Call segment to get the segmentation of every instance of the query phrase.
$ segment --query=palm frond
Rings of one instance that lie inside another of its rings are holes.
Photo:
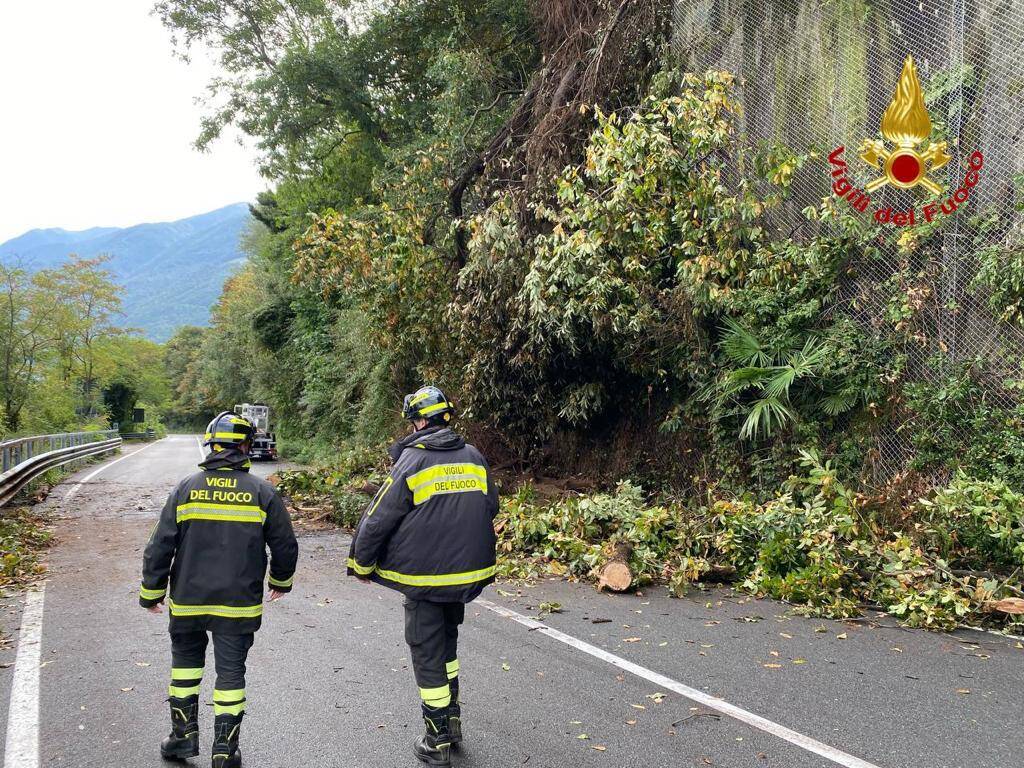
[[[777,430],[793,419],[793,414],[779,398],[767,397],[754,402],[749,413],[740,430],[739,438],[750,441],[759,435],[768,438]]]
[[[829,351],[827,347],[823,345],[814,337],[809,337],[805,343],[802,349],[788,356],[788,364],[797,371],[796,378],[802,378],[815,375],[817,369],[825,360]]]
[[[799,376],[799,370],[795,367],[791,365],[776,367],[770,370],[772,374],[762,387],[762,392],[766,397],[784,399],[788,400],[789,394],[789,390],[792,384]]]
[[[722,402],[752,387],[760,387],[762,381],[771,374],[771,369],[760,368],[749,366],[729,371],[726,375],[700,391],[698,395],[698,401],[706,402],[716,398]]]
[[[821,409],[829,416],[837,416],[853,408],[859,398],[859,393],[851,390],[842,391],[830,394],[822,398],[819,402]]]
[[[722,350],[728,359],[736,364],[752,367],[765,367],[770,365],[772,361],[770,353],[758,339],[732,318],[726,317],[724,321],[723,337],[720,344]]]

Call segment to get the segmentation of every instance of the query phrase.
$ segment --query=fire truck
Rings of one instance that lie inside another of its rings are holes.
[[[234,406],[234,412],[250,421],[256,428],[251,454],[252,458],[256,460],[274,460],[278,458],[275,435],[270,429],[270,407],[261,403],[254,404],[244,403]]]

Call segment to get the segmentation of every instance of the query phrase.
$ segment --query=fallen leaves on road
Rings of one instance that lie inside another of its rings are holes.
[[[563,613],[563,606],[557,602],[541,602],[538,608],[539,613],[537,618],[542,619],[553,613]]]

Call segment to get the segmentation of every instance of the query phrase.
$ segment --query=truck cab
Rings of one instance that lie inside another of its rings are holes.
[[[254,404],[244,403],[234,406],[234,412],[247,419],[255,426],[256,430],[253,440],[251,458],[255,460],[274,460],[278,458],[275,435],[270,429],[270,407],[264,404]]]

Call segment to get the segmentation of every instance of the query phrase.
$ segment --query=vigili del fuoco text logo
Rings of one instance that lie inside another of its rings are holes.
[[[860,188],[849,179],[847,162],[843,159],[846,146],[839,146],[829,154],[834,194],[848,202],[854,210],[863,213],[870,209],[877,223],[904,226],[933,221],[941,216],[952,214],[969,199],[971,189],[978,183],[984,160],[981,151],[973,151],[968,160],[968,170],[958,188],[949,195],[943,195],[944,189],[931,174],[945,166],[951,161],[946,141],[932,142],[920,147],[931,135],[932,125],[924,101],[913,57],[909,55],[904,62],[897,89],[881,120],[881,139],[864,139],[859,150],[859,157],[873,169],[881,174]],[[937,198],[922,205],[901,210],[873,205],[870,195],[887,185],[903,189],[921,188]]]

